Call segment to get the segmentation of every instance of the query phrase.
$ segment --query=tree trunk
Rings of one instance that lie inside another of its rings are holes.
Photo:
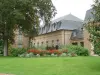
[[[31,38],[29,36],[29,48],[31,48],[31,43],[30,45],[31,41]]]
[[[4,39],[4,56],[8,56],[8,39]]]

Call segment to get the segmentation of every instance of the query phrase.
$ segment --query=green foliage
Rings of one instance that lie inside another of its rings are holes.
[[[77,54],[79,56],[88,56],[89,54],[88,49],[84,48],[80,46],[70,45],[66,45],[64,46],[63,44],[62,49],[63,50],[68,50],[68,53],[75,54]]]
[[[94,0],[94,4],[92,5],[93,9],[95,12],[92,12],[94,16],[94,20],[97,22],[100,22],[100,0]]]
[[[22,54],[26,52],[28,50],[24,48],[12,48],[8,51],[10,52],[10,56],[14,56],[17,57],[17,56]]]
[[[90,34],[90,39],[89,40],[94,46],[94,51],[96,54],[100,54],[100,46],[99,48],[100,44],[100,39],[99,41],[100,37],[100,0],[94,0],[94,4],[92,6],[93,12],[92,13],[94,17],[94,19],[92,22],[91,20],[86,24],[86,28]]]
[[[3,42],[4,41],[0,40],[0,54],[3,54]]]
[[[45,21],[46,25],[50,22],[51,18],[53,18],[53,17],[56,13],[55,7],[54,6],[51,0],[0,0],[0,36],[2,33],[2,37],[4,41],[7,41],[9,40],[11,44],[12,43],[14,42],[14,32],[16,29],[20,29],[24,32],[23,33],[27,34],[26,33],[30,34],[27,36],[30,37],[34,37],[30,35],[33,34],[30,32],[34,32],[35,29],[38,29],[40,23],[40,19],[41,20]],[[7,48],[7,44],[8,44],[7,42],[3,45],[6,45],[3,47]],[[8,54],[6,53],[7,51],[8,50],[4,50],[4,54]]]
[[[95,41],[94,48],[94,53],[99,55],[100,57],[100,42],[98,40],[96,43]]]
[[[59,57],[60,58],[54,57],[55,58],[50,57],[34,58],[19,58],[15,57],[17,58],[9,57],[0,57],[0,72],[3,73],[18,75],[100,75],[100,57],[76,57],[72,58],[68,57],[69,58]]]
[[[63,53],[59,56],[64,57],[68,56],[67,55],[66,53]]]

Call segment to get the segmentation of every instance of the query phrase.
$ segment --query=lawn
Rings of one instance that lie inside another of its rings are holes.
[[[100,75],[100,57],[57,57],[59,58],[55,57],[49,58],[50,57],[40,58],[21,58],[5,57],[0,57],[0,73],[8,73],[18,75]]]

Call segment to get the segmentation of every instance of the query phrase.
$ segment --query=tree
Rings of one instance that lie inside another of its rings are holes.
[[[27,47],[31,48],[32,47],[31,40],[32,38],[33,40],[35,36],[36,37],[38,34],[38,29],[33,27],[33,28],[28,31],[29,32],[24,32],[25,36],[29,38],[29,45],[28,43],[29,46]]]
[[[94,20],[93,21],[89,21],[86,26],[86,27],[90,34],[90,41],[93,43],[94,47],[94,51],[95,53],[100,55],[100,1],[99,0],[95,0],[93,5],[92,6],[93,12],[92,13],[94,17]]]
[[[55,8],[51,0],[0,0],[0,34],[2,34],[2,36],[4,43],[4,56],[7,56],[8,55],[7,51],[8,53],[8,42],[13,43],[14,39],[14,32],[16,29],[20,29],[24,32],[30,32],[31,29],[32,31],[32,28],[35,28],[39,26],[40,19],[44,20],[46,25],[47,24],[48,24],[50,20],[54,15],[55,17],[56,12]]]

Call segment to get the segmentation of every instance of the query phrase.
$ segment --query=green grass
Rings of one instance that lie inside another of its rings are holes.
[[[52,58],[54,57],[50,58],[21,58],[5,57],[0,57],[0,73],[7,73],[19,75],[100,75],[100,57],[60,57],[56,58],[58,57]]]

